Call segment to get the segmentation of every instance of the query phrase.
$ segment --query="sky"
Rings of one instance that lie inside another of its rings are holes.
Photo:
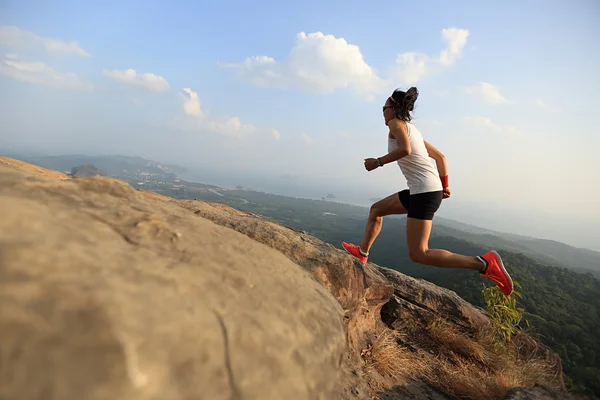
[[[3,0],[0,9],[0,151],[35,151],[53,154],[115,154],[136,155],[186,166],[193,176],[223,184],[267,187],[294,195],[318,197],[331,193],[355,203],[382,197],[406,188],[406,181],[395,163],[367,173],[363,159],[387,154],[387,131],[380,108],[394,89],[415,86],[420,92],[412,120],[424,137],[447,156],[452,199],[446,200],[439,214],[486,227],[559,240],[600,250],[600,168],[595,156],[600,145],[600,123],[597,117],[600,61],[600,3],[595,0],[503,2],[460,1],[381,2],[347,1],[308,2],[132,1],[61,1]]]

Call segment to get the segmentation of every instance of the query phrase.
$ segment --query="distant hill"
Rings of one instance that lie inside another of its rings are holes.
[[[521,253],[530,257],[541,263],[575,269],[584,272],[591,272],[600,278],[600,252],[587,249],[574,247],[560,242],[506,233],[497,232],[442,218],[437,218],[432,235],[457,237],[486,247],[491,247],[503,249],[516,253]]]
[[[187,171],[185,168],[173,165],[166,164],[138,157],[123,156],[119,155],[99,156],[73,155],[62,155],[60,156],[20,156],[19,159],[42,167],[67,173],[70,172],[73,167],[85,164],[92,164],[96,167],[106,172],[108,176],[126,180],[146,174],[142,176],[156,176],[163,180],[173,180],[177,178],[177,175]]]
[[[80,166],[73,167],[71,170],[71,175],[83,177],[88,176],[107,176],[106,172],[96,167],[93,164],[87,163]]]

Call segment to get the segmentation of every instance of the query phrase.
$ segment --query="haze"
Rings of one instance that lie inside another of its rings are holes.
[[[387,136],[380,106],[395,88],[418,87],[420,94],[413,120],[425,137],[448,156],[453,198],[444,202],[440,215],[489,228],[540,237],[600,250],[599,168],[596,160],[600,124],[594,114],[598,105],[600,58],[598,45],[600,7],[596,1],[505,2],[441,1],[378,3],[352,1],[291,3],[245,2],[116,2],[86,3],[67,1],[52,4],[20,0],[0,3],[0,152],[36,152],[48,154],[114,154],[135,155],[189,167],[189,176],[220,185],[242,185],[282,194],[315,198],[335,193],[337,200],[367,205],[370,198],[382,197],[407,187],[396,164],[367,173],[362,159],[386,154]]]

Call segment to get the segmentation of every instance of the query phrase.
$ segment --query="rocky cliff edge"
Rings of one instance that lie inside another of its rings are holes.
[[[178,200],[131,188],[128,184],[105,177],[76,178],[11,159],[0,158],[0,385],[1,399],[174,399],[398,399],[501,398],[519,393],[524,398],[540,390],[565,399],[560,360],[552,351],[521,332],[504,351],[495,350],[489,338],[490,323],[484,312],[447,290],[370,263],[363,268],[346,253],[307,234],[219,204]]]

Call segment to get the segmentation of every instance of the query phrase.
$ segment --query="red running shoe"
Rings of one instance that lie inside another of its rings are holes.
[[[505,268],[502,260],[499,254],[495,251],[491,251],[480,257],[487,262],[487,269],[485,273],[480,275],[483,277],[488,278],[495,282],[504,294],[508,296],[512,293],[514,288],[512,280]]]
[[[359,259],[364,266],[367,262],[368,256],[363,256],[360,252],[359,246],[345,242],[342,242],[342,245],[345,250],[350,254],[355,257]]]

